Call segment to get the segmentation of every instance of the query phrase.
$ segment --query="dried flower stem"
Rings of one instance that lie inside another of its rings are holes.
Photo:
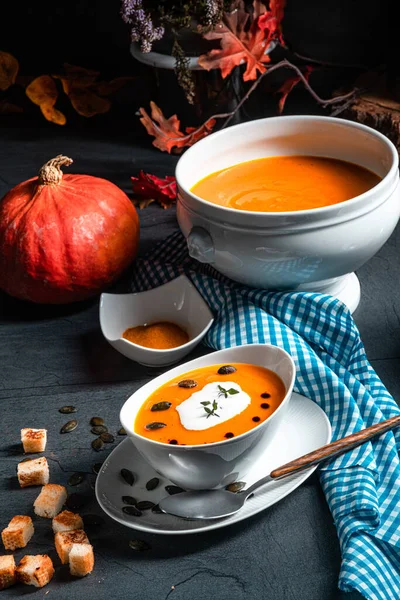
[[[221,130],[228,125],[235,114],[247,100],[252,93],[257,87],[263,78],[274,71],[284,67],[285,68],[289,68],[295,71],[302,81],[304,85],[314,99],[325,108],[326,106],[342,102],[354,97],[357,90],[353,90],[347,94],[329,99],[322,99],[313,89],[301,71],[300,68],[290,62],[286,59],[283,60],[271,66],[263,73],[259,77],[252,85],[222,126]]]
[[[264,77],[281,68],[289,68],[295,71],[303,83],[305,87],[316,101],[325,108],[330,105],[339,104],[342,102],[346,103],[343,109],[350,105],[359,92],[355,89],[346,94],[328,99],[321,98],[313,89],[299,67],[291,63],[286,59],[283,60],[271,66],[263,73],[262,73],[249,89],[232,112],[213,115],[195,130],[185,136],[181,137],[172,138],[166,135],[164,131],[153,121],[154,128],[161,136],[166,137],[171,141],[190,142],[196,134],[197,134],[203,129],[205,124],[211,120],[216,119],[226,119],[221,128],[222,129],[228,126],[230,122],[236,113],[248,99]]]

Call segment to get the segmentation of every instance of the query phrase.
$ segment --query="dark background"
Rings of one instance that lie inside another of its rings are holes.
[[[65,62],[101,71],[101,78],[108,79],[123,75],[136,76],[136,80],[126,86],[112,98],[113,106],[110,113],[93,117],[89,120],[75,115],[65,99],[56,105],[67,114],[68,126],[90,127],[106,125],[112,122],[123,121],[123,126],[135,127],[137,120],[135,113],[139,107],[147,105],[150,99],[154,99],[166,110],[182,113],[185,109],[181,92],[172,84],[161,90],[155,88],[155,70],[136,62],[130,55],[130,33],[120,16],[120,0],[78,0],[67,2],[49,0],[3,2],[0,11],[0,49],[11,53],[20,61],[20,75],[36,76],[47,73],[60,73]],[[359,71],[350,65],[370,67],[387,63],[396,52],[397,35],[391,36],[390,23],[394,29],[396,21],[390,14],[390,0],[377,3],[371,0],[287,0],[283,25],[284,36],[290,49],[315,60],[330,63],[321,67],[312,75],[312,82],[321,95],[327,96],[338,86],[354,79]],[[319,112],[318,107],[304,90],[298,89],[290,96],[285,109],[285,113]],[[24,98],[23,88],[12,92],[13,99],[24,107],[24,116],[13,116],[14,121],[29,118],[43,119],[38,108]],[[249,117],[267,115],[276,111],[276,98],[270,102],[264,87],[256,100],[261,108]],[[282,77],[282,73],[270,76],[271,80]]]
[[[52,0],[39,0],[35,1],[20,0],[16,2],[4,2],[1,11],[1,48],[12,53],[20,60],[22,70],[27,73],[57,69],[65,61],[104,71],[112,75],[134,73],[137,69],[129,54],[129,28],[120,20],[120,0],[78,0],[67,2],[56,2]],[[388,10],[389,0],[378,2],[367,0],[287,0],[285,9],[284,32],[288,43],[298,52],[317,59],[346,64],[377,64],[385,61],[387,42]]]

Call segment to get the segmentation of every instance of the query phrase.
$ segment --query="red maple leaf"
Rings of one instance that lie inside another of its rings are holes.
[[[253,22],[249,29],[247,26],[249,15],[240,9],[229,14],[225,13],[222,22],[217,25],[214,30],[203,35],[208,40],[220,40],[221,49],[212,49],[206,55],[199,56],[198,64],[208,71],[215,68],[219,68],[223,78],[227,77],[235,67],[241,64],[246,64],[246,69],[243,76],[243,81],[255,80],[258,74],[266,70],[265,63],[271,62],[267,53],[268,45],[265,33],[258,25],[259,19]]]
[[[165,178],[160,178],[154,175],[152,175],[141,170],[138,177],[131,177],[133,186],[134,200],[134,204],[140,208],[144,208],[155,201],[161,204],[165,209],[171,206],[175,203],[177,190],[175,177],[167,175]]]
[[[270,43],[271,39],[275,39],[284,45],[284,40],[283,40],[281,24],[283,19],[284,14],[285,0],[270,0],[269,9],[259,16],[257,24],[259,28],[266,32],[267,36],[267,43]]]
[[[293,89],[302,79],[299,75],[295,75],[295,76],[288,78],[277,91],[276,93],[281,94],[278,105],[278,109],[280,114],[283,112],[286,101],[288,96]],[[309,66],[305,66],[303,72],[304,77],[308,82],[311,72],[313,71],[313,67]]]
[[[161,150],[170,153],[175,148],[180,151],[185,147],[191,146],[196,142],[209,134],[212,130],[216,122],[214,118],[209,119],[198,128],[192,127],[187,127],[184,134],[180,129],[180,121],[176,115],[166,118],[159,107],[154,102],[150,102],[151,110],[151,118],[143,107],[139,109],[141,116],[140,120],[146,129],[150,136],[154,136],[153,145]]]

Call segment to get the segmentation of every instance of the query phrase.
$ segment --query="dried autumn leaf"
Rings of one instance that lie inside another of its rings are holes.
[[[268,45],[274,38],[284,45],[281,26],[284,14],[285,0],[270,0],[269,9],[259,16],[258,23],[257,22],[259,28],[267,32],[267,41]]]
[[[45,104],[40,106],[42,113],[47,120],[56,124],[61,125],[66,125],[66,118],[64,114],[53,106],[47,105]]]
[[[258,19],[259,16],[265,13],[267,9],[265,4],[259,0],[254,0],[253,3],[253,19]]]
[[[49,75],[43,75],[34,79],[26,88],[25,92],[29,99],[35,104],[40,106],[45,104],[53,107],[58,97],[58,91],[54,80]]]
[[[283,84],[277,91],[281,96],[278,104],[278,108],[280,115],[283,111],[288,96],[293,89],[302,79],[299,75],[296,75],[287,79]],[[310,66],[306,66],[303,71],[304,78],[308,81],[311,73],[314,68]]]
[[[271,61],[267,53],[268,47],[267,37],[264,30],[257,26],[261,17],[247,29],[249,15],[240,9],[229,14],[225,13],[222,22],[217,25],[214,30],[203,35],[208,40],[220,40],[221,49],[212,49],[207,54],[200,56],[198,62],[204,69],[209,70],[219,68],[223,78],[227,77],[235,67],[241,64],[246,64],[246,69],[243,76],[243,81],[255,80],[259,73],[263,73],[266,69],[265,64]]]
[[[97,114],[105,113],[110,109],[111,105],[110,101],[97,95],[88,89],[76,88],[72,87],[68,95],[72,105],[77,113],[85,117],[91,117]]]
[[[64,93],[68,96],[73,107],[81,116],[88,117],[108,112],[111,106],[111,102],[97,94],[99,86],[105,86],[106,84],[102,82],[96,82],[99,72],[66,63],[64,65],[66,75],[55,75],[53,76],[61,81]],[[117,90],[124,83],[114,83],[114,86]]]
[[[0,114],[5,114],[22,113],[23,111],[22,107],[19,106],[13,103],[11,103],[5,100],[1,101],[0,102]]]
[[[156,201],[162,205],[164,209],[170,207],[175,203],[177,190],[175,177],[171,176],[167,176],[164,178],[159,178],[141,170],[138,177],[131,177],[133,188],[133,192],[136,197],[133,203],[143,209],[153,202]]]
[[[93,85],[95,90],[100,96],[104,96],[109,95],[117,91],[122,87],[128,82],[133,80],[136,78],[127,76],[123,77],[116,78],[108,82],[99,82]]]
[[[58,91],[55,82],[52,77],[43,74],[42,76],[35,78],[27,87],[25,91],[29,99],[35,104],[39,106],[45,118],[49,121],[59,125],[65,125],[66,121],[66,116],[54,107],[58,97]]]
[[[210,133],[211,133],[216,121],[214,119],[210,119],[204,123],[204,124],[197,128],[193,127],[186,127],[185,132],[190,135],[190,144],[187,144],[189,147],[201,139],[205,137]]]
[[[98,76],[99,76],[99,72],[93,70],[78,66],[69,64],[70,63],[64,63],[64,67],[66,74],[67,79],[74,80],[76,85],[81,85],[79,86],[85,87],[95,82]]]
[[[176,114],[167,119],[163,114],[161,110],[154,102],[150,102],[151,110],[151,118],[143,107],[139,109],[141,116],[140,120],[146,129],[149,135],[154,136],[153,145],[161,150],[170,153],[173,148],[181,149],[184,147],[188,147],[209,134],[212,130],[216,121],[211,118],[198,128],[186,127],[186,133],[180,132],[180,122]]]
[[[19,68],[19,64],[16,58],[10,54],[4,51],[0,51],[0,90],[5,90],[15,83],[16,77],[18,73]]]

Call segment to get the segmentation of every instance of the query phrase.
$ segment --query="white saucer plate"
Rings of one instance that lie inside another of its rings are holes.
[[[179,535],[207,531],[224,527],[248,518],[264,510],[284,498],[304,482],[312,473],[316,466],[282,480],[272,482],[255,492],[254,496],[247,500],[243,508],[237,514],[218,520],[186,520],[170,515],[154,513],[150,510],[146,510],[138,517],[127,515],[122,511],[123,505],[122,496],[131,496],[139,500],[150,500],[156,504],[167,495],[165,485],[172,485],[170,481],[160,476],[143,458],[135,448],[130,439],[125,439],[114,450],[105,461],[98,475],[96,483],[96,496],[100,506],[111,518],[128,527],[151,533]],[[239,476],[238,480],[246,481],[246,488],[269,473],[273,469],[328,443],[331,438],[331,427],[327,416],[316,403],[294,392],[287,410],[287,418],[280,431],[269,447],[243,479]],[[120,474],[122,467],[131,470],[135,477],[135,483],[131,486],[124,481]],[[146,488],[146,482],[157,476],[161,481],[155,490],[149,492]]]

